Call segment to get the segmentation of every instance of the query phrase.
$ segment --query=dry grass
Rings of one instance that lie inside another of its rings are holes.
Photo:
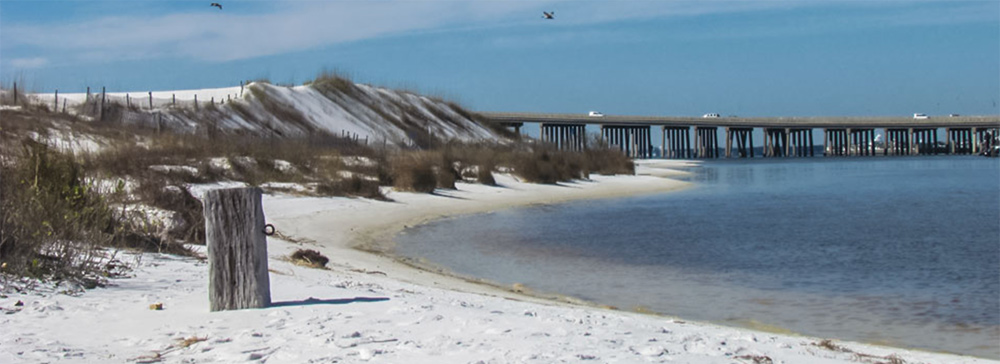
[[[42,278],[65,278],[91,281],[93,276],[103,276],[103,248],[140,247],[153,240],[149,235],[112,206],[112,202],[122,200],[120,188],[103,194],[86,181],[84,169],[75,156],[61,153],[27,138],[19,142],[20,152],[2,155],[0,167],[0,223],[3,227],[0,237],[0,261],[7,264],[5,271]]]
[[[377,149],[340,137],[317,132],[308,137],[277,137],[218,129],[210,122],[196,134],[176,134],[140,126],[88,121],[68,114],[47,112],[44,108],[0,111],[0,160],[4,227],[0,248],[0,260],[9,265],[7,270],[30,274],[50,273],[50,267],[65,267],[67,272],[82,270],[93,253],[93,246],[133,247],[164,252],[186,253],[178,242],[204,243],[204,221],[201,204],[184,186],[193,183],[240,181],[253,185],[280,182],[308,187],[304,194],[387,199],[381,192],[381,186],[393,186],[398,190],[430,193],[439,188],[455,188],[457,181],[494,185],[493,173],[502,167],[529,182],[552,183],[590,177],[590,173],[634,173],[631,161],[619,152],[594,143],[583,152],[560,151],[548,145],[529,142],[502,143],[492,142],[465,143],[432,139],[425,127],[413,127],[415,138],[429,149]],[[72,133],[72,137],[101,139],[104,148],[98,153],[67,155],[25,138],[30,134],[43,141],[55,131]],[[175,223],[167,232],[146,221],[123,221],[113,210],[141,204],[173,212]],[[97,191],[85,181],[129,181],[127,191]],[[314,83],[329,83],[328,87],[357,87],[338,76],[321,75]],[[235,102],[200,112],[220,112],[230,106],[239,112]],[[107,112],[125,112],[124,106],[110,105]],[[416,120],[401,120],[402,125],[424,125]],[[475,116],[450,105],[455,112],[466,117]],[[272,105],[271,110],[279,114],[281,105]],[[94,243],[81,248],[79,241]],[[365,163],[346,163],[347,158]],[[66,259],[84,263],[66,264]]]
[[[734,358],[748,361],[754,364],[772,364],[773,360],[770,357],[762,355],[744,355],[742,356],[737,356]]]
[[[433,192],[438,186],[438,177],[439,173],[434,169],[439,166],[440,157],[438,153],[418,151],[414,152],[405,152],[394,155],[390,160],[391,178],[396,189],[402,191],[407,191],[429,193]]]
[[[856,352],[843,346],[835,344],[831,339],[825,339],[812,344],[813,345],[831,351],[852,354],[854,361],[876,364],[906,364],[905,360],[895,354],[891,354],[887,356],[880,356]]]
[[[306,249],[297,249],[289,258],[292,262],[298,265],[320,269],[325,269],[326,264],[329,262],[329,259],[318,251]]]
[[[178,339],[177,346],[181,348],[186,348],[199,342],[207,341],[207,337],[201,337],[193,336],[188,338]]]

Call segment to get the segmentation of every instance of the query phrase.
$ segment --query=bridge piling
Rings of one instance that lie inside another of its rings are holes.
[[[972,127],[969,134],[970,136],[970,146],[971,154],[978,154],[978,149],[980,137],[977,133],[977,128],[973,127]]]

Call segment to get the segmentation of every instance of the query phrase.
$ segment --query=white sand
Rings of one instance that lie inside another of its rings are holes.
[[[265,197],[265,214],[280,232],[301,242],[269,239],[272,299],[279,305],[266,309],[209,313],[207,297],[207,264],[193,259],[146,253],[133,279],[115,279],[111,287],[91,290],[80,296],[68,296],[46,289],[0,298],[0,308],[11,313],[0,316],[0,363],[68,361],[83,362],[200,362],[341,363],[350,362],[411,363],[537,363],[568,362],[621,363],[666,362],[693,363],[752,363],[767,356],[775,363],[849,363],[887,361],[846,352],[833,351],[813,345],[821,339],[759,332],[528,297],[490,286],[418,270],[384,257],[352,249],[359,243],[383,251],[387,242],[400,228],[445,215],[472,213],[519,205],[647,193],[682,188],[684,183],[652,176],[676,173],[661,169],[674,163],[646,163],[635,177],[594,177],[594,181],[557,186],[529,185],[500,175],[501,187],[460,184],[458,190],[445,192],[450,197],[392,192],[393,203],[339,198]],[[996,363],[989,360],[852,343],[836,343],[856,353],[878,356],[896,355],[910,363]],[[296,266],[281,259],[300,247],[320,250],[332,259],[328,271]],[[163,303],[163,311],[149,310],[149,304]],[[205,339],[186,346],[179,344],[189,338]],[[18,299],[26,304],[17,312],[14,304]]]

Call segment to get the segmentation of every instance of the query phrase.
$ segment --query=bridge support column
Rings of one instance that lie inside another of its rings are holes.
[[[543,142],[552,144],[556,149],[578,151],[583,150],[585,146],[585,124],[543,124],[540,124],[540,138]],[[602,127],[602,139],[607,138],[607,129]]]
[[[752,135],[753,128],[733,127],[726,127],[726,137],[725,158],[733,158],[733,149],[735,146],[737,158],[753,158]]]
[[[725,127],[725,134],[726,142],[725,140],[726,145],[724,155],[724,157],[728,159],[732,157],[732,145],[733,135],[732,131],[729,127]]]
[[[829,129],[824,128],[823,131],[824,138],[823,141],[823,156],[829,156],[830,154],[830,133]]]
[[[788,128],[785,128],[785,133],[781,135],[781,138],[784,139],[785,143],[784,147],[785,153],[784,157],[789,157],[792,155],[788,153],[791,151],[791,147],[792,143],[789,143],[791,136],[792,130]]]
[[[848,133],[849,137],[848,138],[849,156],[859,156],[860,147],[859,136],[857,131],[853,129],[849,129]]]
[[[946,133],[948,149],[948,154],[951,155],[955,154],[956,147],[955,144],[954,131],[950,128],[946,128]]]
[[[689,127],[676,127],[662,126],[664,151],[663,152],[663,158],[691,158],[689,154],[687,140],[689,133]]]
[[[932,129],[932,136],[934,148],[933,149],[933,154],[936,155],[940,153],[938,146],[939,141],[938,136],[938,130],[939,129],[936,128]]]
[[[977,128],[973,126],[970,130],[970,140],[971,138],[970,153],[973,154],[978,154],[978,149],[980,141],[980,137],[977,132]]]
[[[763,153],[763,157],[773,157],[773,139],[771,134],[770,129],[764,128],[763,130],[764,140]]]
[[[810,157],[813,157],[815,148],[814,145],[814,139],[812,129],[809,129],[807,137],[808,139],[808,152]]]
[[[695,129],[697,145],[695,147],[697,155],[696,158],[716,158],[718,154],[718,148],[717,127],[696,127]]]
[[[660,158],[665,159],[669,158],[668,157],[666,153],[666,145],[667,141],[666,136],[666,131],[665,127],[661,127],[661,141],[660,154]]]

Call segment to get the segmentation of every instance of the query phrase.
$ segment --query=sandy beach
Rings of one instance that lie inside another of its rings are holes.
[[[552,186],[521,183],[508,175],[497,175],[498,187],[459,183],[457,190],[426,194],[390,192],[391,202],[341,198],[314,198],[266,195],[263,203],[268,222],[276,226],[280,236],[268,240],[272,308],[211,313],[208,309],[208,264],[198,259],[157,254],[125,255],[122,260],[138,263],[130,278],[111,280],[110,286],[66,295],[75,287],[46,285],[1,297],[0,362],[98,362],[165,363],[200,362],[342,363],[365,362],[396,363],[541,363],[564,362],[622,363],[667,362],[692,363],[858,363],[898,362],[915,363],[996,363],[985,359],[880,346],[750,330],[604,308],[570,298],[544,294],[526,295],[510,287],[499,287],[412,266],[391,256],[393,236],[408,227],[443,217],[485,212],[509,207],[668,192],[689,186],[686,182],[665,178],[682,172],[673,169],[691,162],[643,161],[635,176],[592,176],[592,180]],[[292,265],[286,257],[299,248],[318,250],[331,259],[326,270]],[[26,282],[3,282],[8,292]],[[162,303],[162,310],[150,310],[150,304]]]

